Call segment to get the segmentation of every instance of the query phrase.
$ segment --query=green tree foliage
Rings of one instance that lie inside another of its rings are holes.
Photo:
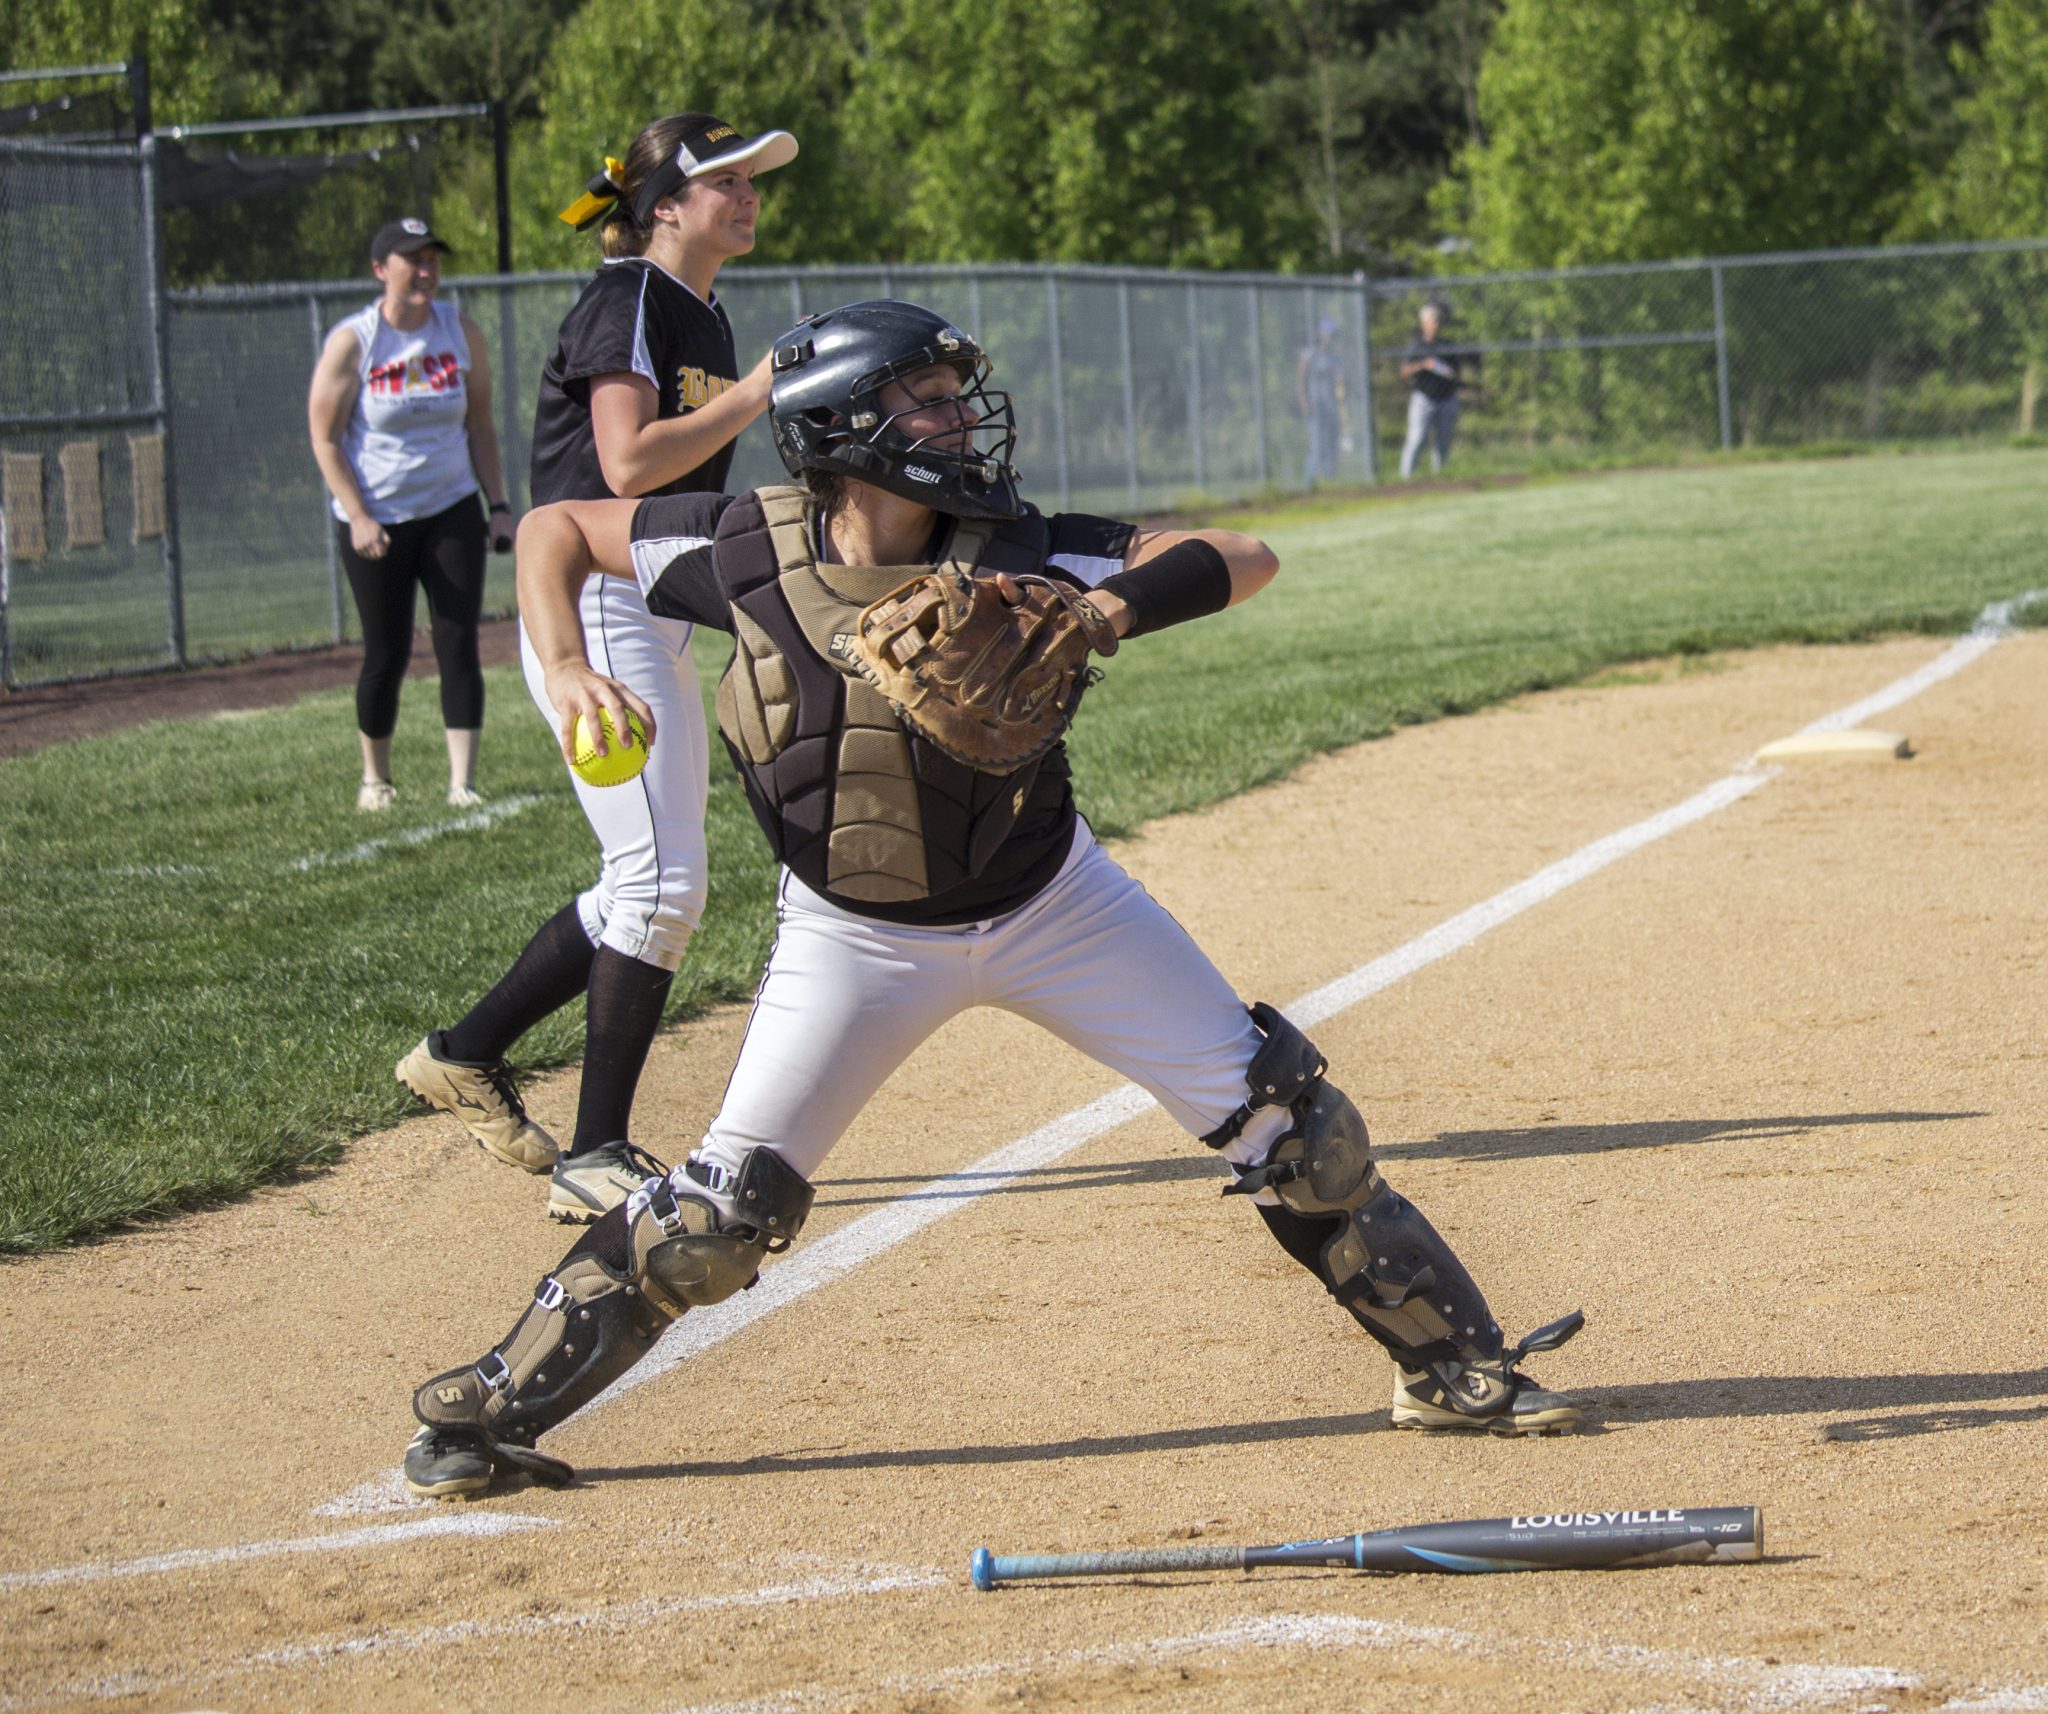
[[[1481,74],[1479,109],[1486,137],[1463,157],[1464,217],[1488,264],[1535,267],[1865,242],[1879,238],[1895,217],[1905,171],[1902,70],[1872,12],[1834,0],[1509,0]]]
[[[1926,178],[1900,229],[1907,237],[2000,239],[2048,236],[2048,0],[1991,0],[1985,12],[1981,56],[1959,50],[1955,65],[1971,90],[1958,111],[1961,140],[1943,170]],[[2048,258],[2037,252],[1982,258],[1977,268],[1996,277],[2003,321],[2016,345],[2020,374],[2016,426],[2022,434],[2038,432],[2040,400],[2048,389]]]
[[[860,73],[847,105],[850,132],[870,151],[892,258],[1050,260],[1212,266],[1269,266],[1272,217],[1288,190],[1265,174],[1251,95],[1263,39],[1250,0],[1185,0],[1171,8],[1136,7],[1114,0],[874,0]]]
[[[1259,86],[1259,108],[1267,148],[1279,156],[1293,185],[1294,259],[1303,267],[1333,272],[1357,266],[1409,266],[1436,235],[1428,200],[1459,142],[1477,135],[1477,77],[1500,0],[1281,0],[1267,8],[1272,69]]]
[[[1981,56],[1959,51],[1954,62],[1969,91],[1957,110],[1961,138],[1945,169],[1924,186],[1905,224],[1913,235],[1934,238],[2010,238],[2048,235],[2048,0],[1989,0]]]
[[[522,267],[585,266],[593,254],[592,243],[555,218],[609,155],[620,157],[643,124],[666,113],[695,109],[714,112],[745,131],[784,128],[797,135],[802,151],[794,164],[764,179],[764,260],[791,262],[873,255],[875,188],[869,169],[892,158],[880,149],[873,164],[844,132],[840,109],[860,52],[858,0],[590,0],[555,42],[541,97],[542,121],[515,163],[514,190]]]
[[[213,117],[238,79],[234,61],[212,37],[202,0],[0,0],[0,67],[17,70],[125,61],[140,47],[149,51],[157,107],[187,120]],[[10,85],[6,104],[50,97],[79,89],[77,84]],[[272,111],[281,93],[273,85],[259,92]]]

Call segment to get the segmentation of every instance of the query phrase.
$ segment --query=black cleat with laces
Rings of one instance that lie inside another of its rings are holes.
[[[438,1499],[471,1498],[487,1493],[498,1474],[522,1474],[547,1487],[565,1487],[574,1479],[571,1466],[532,1449],[500,1441],[480,1428],[422,1426],[407,1447],[402,1468],[408,1489],[418,1497]]]

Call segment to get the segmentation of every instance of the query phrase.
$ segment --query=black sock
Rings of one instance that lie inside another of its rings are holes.
[[[577,906],[573,901],[539,928],[508,972],[456,1026],[442,1033],[441,1051],[447,1058],[482,1064],[499,1062],[526,1030],[579,995],[588,987],[596,949],[584,929]]]
[[[1254,1204],[1257,1212],[1276,1240],[1302,1266],[1322,1278],[1321,1251],[1338,1226],[1338,1218],[1329,1216],[1305,1216],[1284,1207]]]
[[[588,984],[586,1039],[577,1121],[569,1155],[627,1138],[634,1095],[673,980],[673,971],[600,947],[592,964]]]

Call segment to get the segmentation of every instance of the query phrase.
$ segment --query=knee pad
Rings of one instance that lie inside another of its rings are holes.
[[[1399,1360],[1412,1369],[1449,1358],[1468,1363],[1500,1357],[1502,1334],[1475,1282],[1436,1229],[1386,1182],[1371,1157],[1368,1129],[1353,1101],[1324,1077],[1327,1062],[1307,1038],[1271,1007],[1253,1006],[1252,1017],[1267,1038],[1246,1072],[1251,1095],[1243,1107],[1204,1141],[1220,1147],[1240,1134],[1254,1112],[1271,1105],[1289,1107],[1292,1123],[1255,1165],[1239,1168],[1225,1195],[1270,1191],[1284,1211],[1323,1233],[1314,1269],[1334,1298]]]
[[[626,1206],[605,1216],[536,1291],[533,1301],[508,1336],[475,1364],[432,1378],[414,1394],[415,1415],[428,1426],[477,1428],[497,1440],[527,1447],[609,1386],[646,1354],[661,1331],[691,1307],[716,1303],[754,1282],[762,1258],[787,1246],[800,1230],[815,1196],[811,1186],[772,1150],[750,1149],[736,1173],[694,1162],[636,1192]]]
[[[786,1249],[806,1220],[815,1194],[809,1183],[770,1148],[748,1149],[736,1172],[698,1158],[636,1192],[628,1205],[636,1236],[647,1231],[646,1286],[675,1306],[675,1312],[716,1303],[753,1284],[764,1256]]]

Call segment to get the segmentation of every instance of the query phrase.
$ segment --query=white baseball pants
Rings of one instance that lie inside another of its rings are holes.
[[[1248,1066],[1262,1039],[1230,985],[1179,924],[1097,844],[1083,821],[1064,868],[1039,896],[1006,917],[957,927],[905,928],[857,915],[830,902],[785,871],[778,906],[778,933],[723,1103],[697,1155],[735,1172],[748,1149],[768,1146],[807,1179],[888,1076],[941,1025],[972,1006],[995,1006],[1031,1020],[1144,1088],[1188,1131],[1198,1136],[1220,1125],[1246,1099]],[[1285,1109],[1260,1113],[1223,1156],[1242,1165],[1256,1163],[1289,1121]],[[704,1189],[677,1171],[677,1189],[701,1197]]]
[[[640,695],[653,710],[657,733],[642,774],[619,786],[593,787],[570,775],[584,812],[603,849],[598,883],[578,898],[579,916],[593,943],[661,968],[675,970],[700,921],[708,887],[704,822],[708,784],[708,736],[703,704],[689,643],[694,626],[651,615],[637,586],[623,579],[594,575],[585,581],[580,606],[590,665]],[[560,719],[546,697],[542,669],[522,623],[520,634],[522,663],[531,697],[559,739]]]

